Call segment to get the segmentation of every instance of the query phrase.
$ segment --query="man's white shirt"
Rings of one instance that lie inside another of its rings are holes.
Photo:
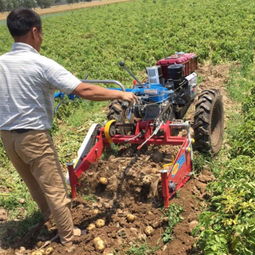
[[[1,56],[0,57],[0,130],[25,129],[45,130],[51,128],[53,116],[54,90],[59,90],[67,94],[72,93],[75,88],[82,82],[62,66],[56,62],[39,54],[32,46],[24,43],[14,43],[11,51]]]

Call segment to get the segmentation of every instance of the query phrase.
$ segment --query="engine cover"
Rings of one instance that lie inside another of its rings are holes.
[[[178,64],[182,64],[184,65],[183,76],[187,76],[193,72],[197,69],[197,58],[196,54],[192,53],[186,53],[180,52],[163,59],[162,59],[157,62],[157,65],[161,66],[163,75],[163,76],[167,81],[169,79],[168,74],[168,67],[169,65]]]

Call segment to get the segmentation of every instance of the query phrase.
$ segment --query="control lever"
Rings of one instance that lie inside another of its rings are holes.
[[[138,84],[142,86],[142,84],[139,80],[131,71],[125,64],[125,62],[121,61],[119,62],[119,66],[128,72],[132,78],[134,78],[138,83]]]

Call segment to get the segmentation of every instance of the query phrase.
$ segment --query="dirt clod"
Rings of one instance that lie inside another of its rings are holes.
[[[198,221],[194,220],[189,223],[189,229],[191,233],[193,229],[198,225]]]
[[[0,209],[0,221],[7,221],[8,219],[7,211],[5,209],[1,208]]]

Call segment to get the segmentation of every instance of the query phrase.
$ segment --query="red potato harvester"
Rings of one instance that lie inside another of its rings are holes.
[[[198,95],[196,91],[197,83],[197,75],[195,71],[197,68],[197,56],[193,53],[185,53],[181,52],[158,61],[155,66],[146,68],[147,74],[147,80],[143,84],[121,61],[120,66],[128,72],[135,80],[134,85],[132,89],[126,89],[120,82],[112,80],[84,80],[85,82],[96,83],[115,83],[123,90],[132,92],[136,94],[139,100],[137,104],[130,106],[125,102],[118,100],[114,100],[109,107],[108,121],[103,128],[98,124],[93,124],[90,128],[78,152],[78,156],[75,162],[68,164],[69,179],[71,187],[72,197],[77,197],[76,188],[78,184],[78,180],[87,169],[102,156],[104,149],[112,144],[124,144],[128,143],[137,145],[137,150],[139,150],[146,144],[179,146],[179,150],[174,160],[171,164],[165,165],[161,172],[161,177],[162,193],[165,207],[168,207],[170,198],[188,181],[192,174],[193,149],[213,155],[217,153],[220,149],[222,144],[224,123],[223,122],[223,108],[222,97],[219,91],[214,89],[204,90]],[[185,115],[192,103],[195,103],[195,111],[192,123],[183,119]]]

